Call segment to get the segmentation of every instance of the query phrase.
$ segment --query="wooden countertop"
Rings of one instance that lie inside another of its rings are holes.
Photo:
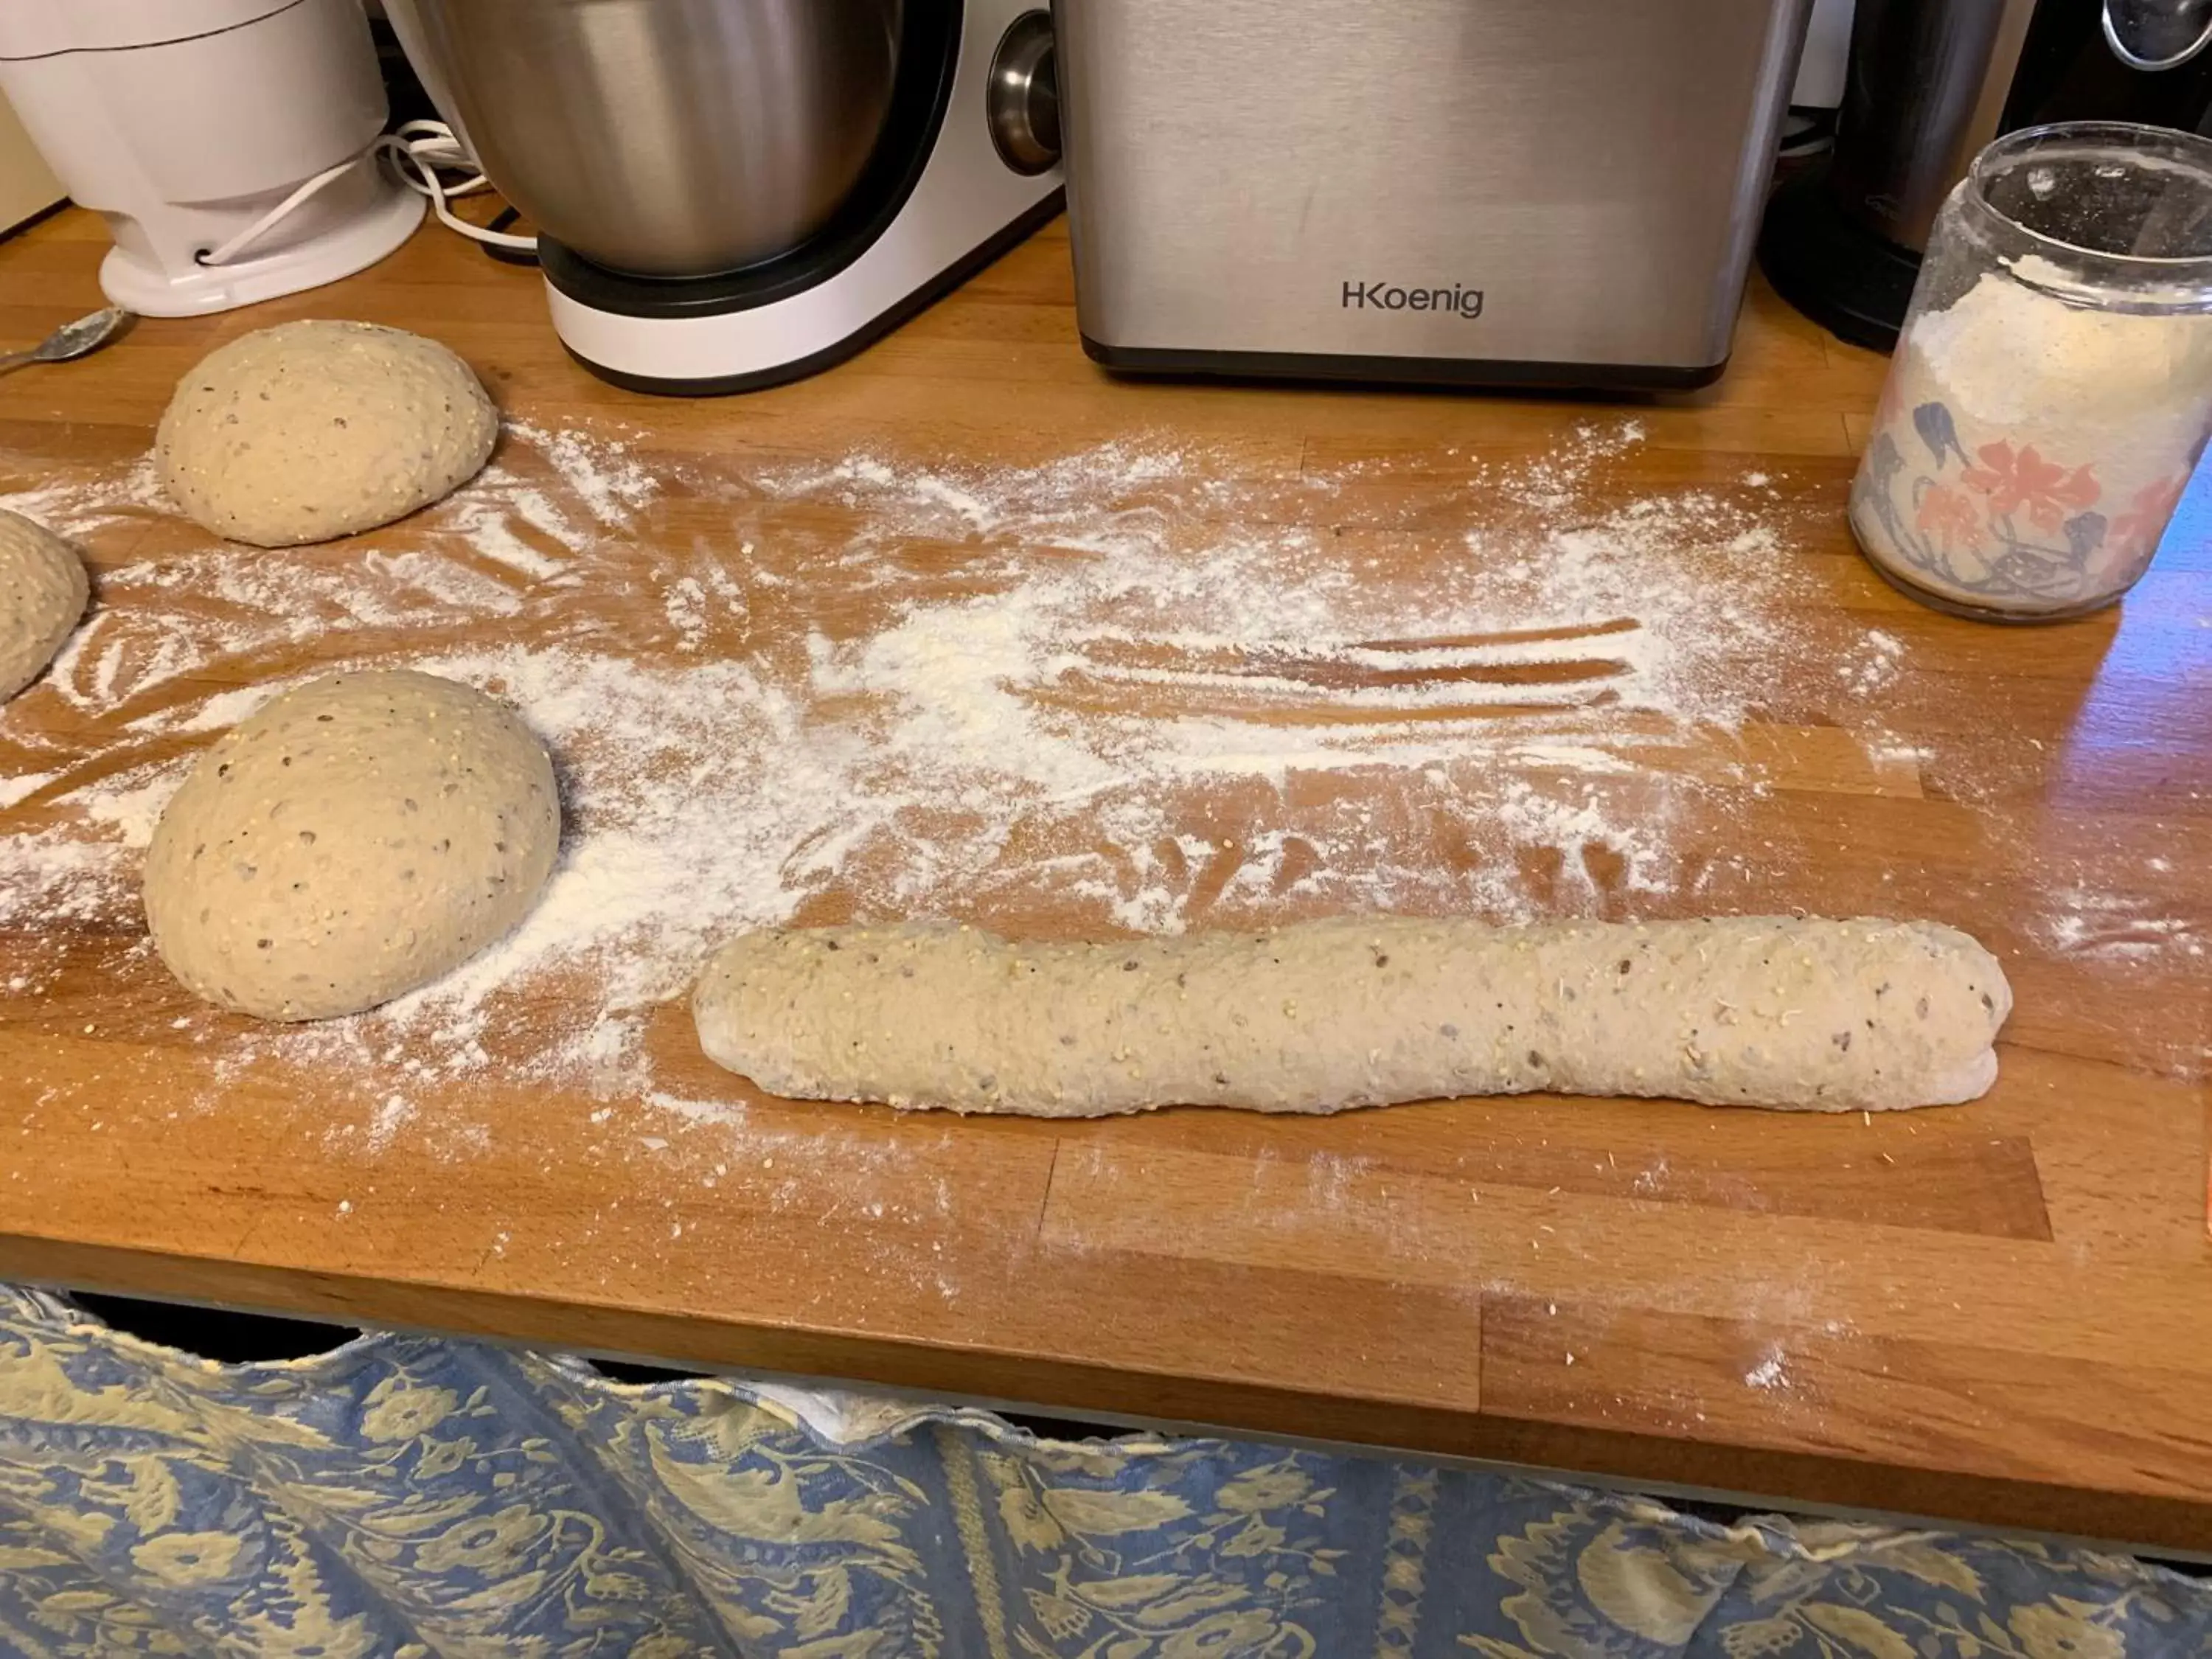
[[[602,422],[648,465],[745,471],[874,453],[975,465],[1038,465],[1137,431],[1207,458],[1264,507],[1400,561],[1504,557],[1462,538],[1487,468],[1535,464],[1595,420],[1643,428],[1589,487],[1614,500],[1698,490],[1780,523],[1790,582],[1778,614],[1809,653],[1738,730],[1688,734],[1668,763],[1707,782],[1668,798],[1674,884],[1643,891],[1615,848],[1533,854],[1504,872],[1538,907],[1623,915],[1781,908],[1933,915],[1972,929],[2002,956],[2019,994],[1996,1091],[1973,1106],[1863,1121],[1542,1097],[1407,1107],[1300,1122],[1189,1109],[1100,1124],[982,1121],[764,1101],[699,1060],[678,1006],[647,1021],[664,1089],[728,1109],[684,1117],[639,1099],[480,1072],[415,1103],[418,1123],[449,1109],[468,1133],[379,1134],[353,1081],[266,1060],[248,1025],[196,1006],[149,957],[128,892],[1,927],[0,1276],[1195,1424],[1495,1459],[1616,1476],[2212,1551],[2212,1254],[2204,1227],[2212,922],[2212,562],[2202,506],[2123,611],[2055,629],[2003,631],[1937,617],[1893,595],[1853,555],[1841,503],[1882,370],[1755,291],[1729,376],[1709,393],[1645,404],[1117,384],[1077,347],[1064,228],[1055,225],[849,367],[743,400],[653,401],[599,384],[560,352],[532,274],[494,264],[434,227],[374,271],[321,292],[205,321],[148,321],[104,356],[0,381],[0,494],[131,466],[180,373],[220,339],[294,315],[349,315],[435,333],[474,362],[508,415],[550,429]],[[119,717],[42,688],[0,714],[0,777],[57,775],[0,814],[0,839],[101,833],[68,805]],[[97,304],[98,223],[72,211],[0,246],[0,337],[27,340]],[[208,539],[149,506],[82,532],[113,608],[144,603],[146,574]],[[178,683],[194,697],[349,653],[359,642],[310,636],[196,668]],[[629,586],[542,596],[478,638],[529,629],[538,605],[599,605],[652,650],[669,649],[662,599]],[[1231,844],[1307,810],[1289,784],[1191,805],[1209,845]],[[641,520],[641,551],[736,558],[697,498]],[[1022,902],[995,888],[973,915],[1007,930],[1104,926],[1104,910]],[[1633,820],[1644,781],[1601,768],[1581,790]],[[131,759],[189,754],[208,734],[177,726]],[[796,648],[767,607],[745,650]],[[1388,780],[1327,772],[1339,804]],[[1429,844],[1482,831],[1438,816]],[[1277,869],[1283,915],[1306,890]]]

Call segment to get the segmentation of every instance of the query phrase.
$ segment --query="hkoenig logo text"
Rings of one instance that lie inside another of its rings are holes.
[[[1484,291],[1455,285],[1446,287],[1408,288],[1380,282],[1355,283],[1347,281],[1342,284],[1341,307],[1390,311],[1448,312],[1467,319],[1479,318],[1483,312]]]

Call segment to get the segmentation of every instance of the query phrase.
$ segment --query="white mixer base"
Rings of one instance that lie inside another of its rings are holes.
[[[369,267],[406,242],[426,212],[423,198],[398,184],[380,179],[384,187],[371,210],[308,240],[258,258],[250,256],[221,267],[204,267],[173,275],[131,255],[118,245],[106,255],[100,270],[100,287],[111,301],[143,315],[159,317],[195,316],[220,312],[321,286]]]

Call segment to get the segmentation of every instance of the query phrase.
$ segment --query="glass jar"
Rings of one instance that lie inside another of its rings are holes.
[[[2143,574],[2212,428],[2212,140],[2130,123],[2078,122],[2022,130],[1985,148],[1939,212],[1850,501],[1850,523],[1864,554],[1891,583],[1933,606],[1980,619],[2020,623],[2075,617],[2112,603]]]

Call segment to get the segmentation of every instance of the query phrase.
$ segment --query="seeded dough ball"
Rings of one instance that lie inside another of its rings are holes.
[[[82,562],[69,544],[39,525],[12,512],[0,511],[0,702],[4,702],[28,685],[49,664],[82,616],[88,599],[88,581]]]
[[[532,908],[554,864],[560,825],[554,775],[544,747],[510,710],[473,690],[416,672],[334,674],[281,696],[215,743],[164,810],[148,850],[143,897],[152,939],[170,970],[197,995],[274,1021],[308,1020],[360,1012],[434,981],[511,930]]]
[[[446,346],[416,335],[366,323],[310,319],[249,333],[213,351],[181,380],[157,430],[156,457],[164,488],[189,516],[225,538],[271,548],[322,541],[389,523],[443,497],[478,472],[491,453],[497,430],[497,413],[470,368]]]

